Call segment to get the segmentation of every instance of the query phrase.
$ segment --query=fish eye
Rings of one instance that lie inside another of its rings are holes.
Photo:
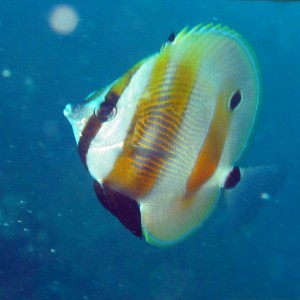
[[[104,122],[111,121],[115,116],[117,111],[116,106],[109,104],[104,104],[104,103],[98,108],[100,109],[96,109],[94,113],[97,118],[100,122]]]
[[[241,102],[242,98],[242,95],[240,90],[236,90],[231,96],[229,102],[229,108],[232,112],[233,111],[238,107]]]

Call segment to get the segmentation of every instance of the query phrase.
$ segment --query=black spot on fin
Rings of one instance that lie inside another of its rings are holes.
[[[93,185],[95,193],[97,197],[104,207],[120,220],[121,223],[134,234],[139,237],[142,237],[141,219],[140,210],[138,204],[135,200],[120,193],[112,189],[105,185],[103,187],[96,181],[94,181]]]
[[[174,32],[172,32],[169,36],[167,40],[167,42],[173,42],[174,41],[176,36]]]
[[[241,177],[241,175],[239,167],[234,167],[226,179],[224,186],[225,189],[229,189],[234,188],[239,181],[240,181]]]
[[[250,168],[242,169],[235,167],[226,180],[224,187],[225,188],[224,192],[225,200],[231,225],[233,225],[233,229],[238,229],[251,221],[255,216],[261,206],[265,203],[272,200],[272,199],[283,184],[287,176],[289,168],[283,165],[269,165],[265,166],[262,166]]]

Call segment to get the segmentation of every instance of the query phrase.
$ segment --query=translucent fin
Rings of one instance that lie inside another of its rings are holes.
[[[143,233],[148,243],[158,246],[169,246],[184,238],[191,233],[197,228],[201,226],[205,220],[209,217],[214,208],[218,198],[220,190],[218,186],[214,186],[204,185],[197,193],[192,196],[178,197],[177,195],[165,193],[161,194],[160,201],[151,201],[150,199],[140,204]]]
[[[262,166],[244,169],[240,169],[241,177],[239,182],[232,188],[228,189],[224,189],[225,202],[229,213],[230,224],[234,230],[237,229],[246,224],[254,218],[259,208],[267,201],[273,197],[283,184],[287,176],[289,168],[283,165],[269,165],[267,166]]]

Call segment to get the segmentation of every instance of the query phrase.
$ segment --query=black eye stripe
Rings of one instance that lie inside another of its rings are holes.
[[[108,105],[104,106],[101,106],[101,108],[99,110],[103,116],[108,116],[114,108],[114,106]]]
[[[78,147],[78,152],[81,159],[83,163],[86,167],[87,169],[86,160],[86,156],[91,143],[91,142],[97,134],[100,129],[103,122],[99,122],[99,120],[95,114],[92,114],[82,132],[82,134],[79,140]],[[99,106],[112,105],[110,106],[115,107],[119,99],[119,95],[117,93],[113,92],[109,92],[105,97],[105,101]],[[93,99],[99,95],[98,91],[97,93],[91,97]],[[91,102],[90,98],[87,102]]]
[[[95,115],[92,115],[89,119],[83,131],[78,143],[78,150],[79,156],[81,159],[86,168],[88,168],[86,162],[86,156],[91,143],[91,142],[96,135],[99,130],[100,130],[101,126],[102,123],[100,123]]]
[[[112,119],[116,114],[116,106],[110,105],[111,104],[107,104],[105,105],[101,105],[99,109],[96,112],[95,110],[95,114],[97,118],[100,122],[106,122]]]
[[[100,108],[103,106],[109,105],[113,107],[116,106],[117,103],[119,99],[119,95],[112,91],[111,91],[109,92],[108,92],[103,103],[101,103]]]
[[[100,105],[100,106],[94,113],[98,120],[98,121],[103,122],[109,121],[111,119],[115,116],[116,112],[116,105],[119,99],[119,95],[112,91],[111,91],[107,93],[104,100]]]

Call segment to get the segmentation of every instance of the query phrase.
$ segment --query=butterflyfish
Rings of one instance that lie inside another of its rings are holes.
[[[197,26],[191,29],[185,28],[178,35],[172,34],[159,52],[140,61],[122,76],[103,89],[91,94],[79,105],[67,104],[63,113],[72,125],[80,159],[93,178],[95,192],[103,206],[119,219],[122,224],[138,237],[144,237],[148,243],[158,246],[173,245],[203,226],[220,204],[225,202],[231,220],[243,223],[251,219],[262,202],[274,195],[285,176],[282,168],[275,165],[250,168],[239,168],[239,161],[245,150],[253,130],[261,99],[261,78],[258,63],[252,48],[237,32],[225,26],[209,24]]]

